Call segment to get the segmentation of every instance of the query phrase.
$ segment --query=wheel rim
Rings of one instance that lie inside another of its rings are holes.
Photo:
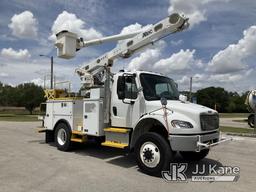
[[[60,145],[64,145],[66,143],[67,137],[66,131],[62,128],[58,130],[57,139],[57,140],[59,144]]]
[[[159,164],[160,160],[160,151],[159,149],[154,143],[150,142],[146,142],[141,146],[140,151],[140,158],[144,165],[146,165],[148,167],[153,168],[157,166]]]
[[[248,121],[248,124],[251,125],[249,126],[253,128],[254,126],[254,117],[250,117]]]

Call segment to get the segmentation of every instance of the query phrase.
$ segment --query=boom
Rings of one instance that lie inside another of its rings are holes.
[[[109,70],[110,67],[112,67],[114,59],[119,58],[117,57],[127,58],[137,51],[150,44],[152,44],[156,41],[170,34],[175,33],[181,31],[185,29],[189,26],[187,18],[176,13],[175,13],[153,25],[149,27],[149,29],[128,34],[122,35],[121,34],[100,39],[85,42],[82,38],[78,39],[76,35],[72,33],[65,31],[60,33],[56,35],[57,37],[56,47],[58,48],[58,56],[65,58],[71,58],[75,56],[75,51],[87,46],[99,44],[106,42],[115,40],[115,41],[123,39],[130,39],[124,43],[119,43],[114,49],[99,57],[93,61],[75,70],[81,78],[82,83],[85,87],[89,87],[96,86],[102,82],[102,76],[104,76],[105,70]]]

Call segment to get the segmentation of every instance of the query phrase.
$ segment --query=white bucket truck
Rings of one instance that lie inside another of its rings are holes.
[[[88,64],[76,70],[77,73],[80,77],[85,93],[83,97],[69,97],[61,90],[46,90],[46,95],[48,99],[46,103],[46,113],[43,119],[43,127],[40,131],[46,133],[46,142],[55,141],[56,145],[59,150],[65,151],[70,150],[73,142],[78,142],[83,143],[93,139],[105,146],[127,149],[135,152],[138,166],[143,171],[149,174],[159,174],[162,170],[166,169],[177,151],[186,159],[199,160],[205,157],[208,153],[210,147],[225,141],[220,139],[219,130],[219,117],[216,111],[206,107],[188,102],[178,92],[176,83],[170,78],[157,73],[143,71],[129,72],[121,71],[115,74],[110,72],[113,62],[116,58],[126,58],[145,47],[170,34],[182,31],[188,27],[188,19],[181,15],[175,13],[153,25],[146,30],[123,35],[116,35],[95,40],[85,41],[81,38],[78,38],[76,34],[64,31],[57,34],[56,46],[58,50],[58,57],[69,59],[75,56],[76,51],[85,47],[110,41],[114,41],[127,39],[126,41],[117,44],[116,48],[107,53]]]

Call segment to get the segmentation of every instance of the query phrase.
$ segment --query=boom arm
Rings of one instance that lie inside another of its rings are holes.
[[[145,31],[134,32],[134,33],[123,35],[117,35],[96,40],[84,42],[82,38],[78,39],[75,34],[67,32],[60,32],[63,34],[57,34],[57,41],[55,45],[58,49],[58,57],[70,58],[75,56],[75,51],[87,46],[92,45],[98,44],[109,41],[114,40],[118,40],[131,38],[127,42],[119,44],[114,49],[99,57],[95,60],[83,66],[76,70],[80,77],[82,82],[86,87],[90,87],[94,85],[94,81],[97,76],[103,72],[106,68],[110,68],[113,64],[113,60],[119,57],[125,58],[129,57],[134,53],[147,45],[152,44],[156,41],[170,34],[181,31],[185,29],[189,26],[187,18],[176,13],[175,13],[155,24],[151,26]]]
[[[98,39],[91,40],[87,41],[81,41],[82,45],[80,44],[82,47],[89,47],[87,46],[102,44],[108,42],[121,40],[131,38],[140,33],[142,31],[138,31],[134,32],[126,34],[120,34],[111,36]]]

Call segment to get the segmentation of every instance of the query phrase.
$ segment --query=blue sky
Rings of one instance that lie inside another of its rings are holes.
[[[242,92],[256,87],[255,83],[256,35],[256,2],[249,0],[164,0],[160,1],[146,0],[137,1],[113,0],[104,1],[94,0],[25,0],[1,0],[0,5],[0,81],[13,85],[25,82],[34,82],[42,85],[44,76],[49,73],[49,59],[45,57],[39,57],[39,53],[54,57],[54,68],[57,81],[71,79],[73,90],[77,90],[81,84],[74,70],[82,64],[88,62],[115,47],[116,43],[112,43],[83,49],[78,52],[76,57],[70,60],[57,59],[53,36],[55,32],[66,27],[70,30],[78,33],[88,39],[117,34],[123,31],[132,31],[148,24],[153,24],[166,17],[173,12],[183,13],[190,18],[191,27],[183,32],[170,35],[155,46],[144,50],[136,54],[131,58],[117,61],[113,68],[113,72],[123,68],[130,70],[151,70],[164,73],[179,83],[180,90],[187,90],[189,86],[189,78],[193,76],[195,90],[210,86],[220,86],[232,91]]]

